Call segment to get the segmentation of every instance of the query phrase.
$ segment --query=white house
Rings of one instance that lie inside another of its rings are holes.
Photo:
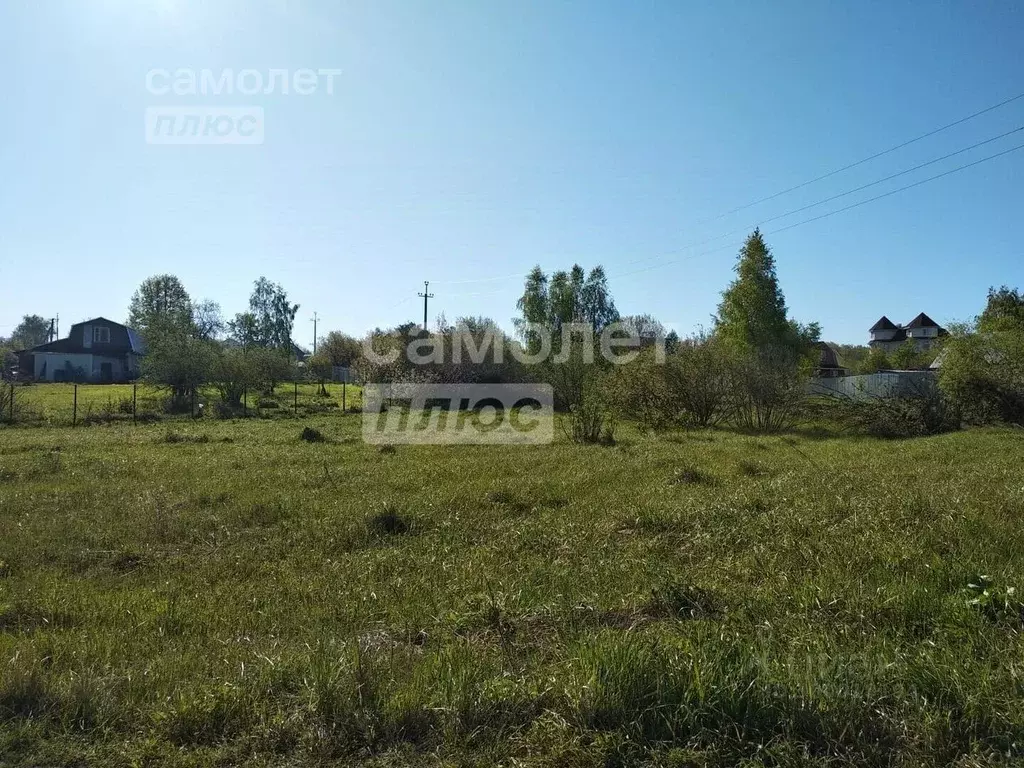
[[[906,325],[897,325],[884,316],[871,327],[869,346],[881,348],[885,352],[893,352],[909,339],[913,341],[918,351],[928,350],[941,338],[948,335],[947,331],[922,312]]]
[[[119,323],[99,317],[72,325],[68,337],[34,347],[21,353],[21,357],[32,356],[32,378],[42,381],[83,381],[103,383],[130,381],[138,376],[140,357],[145,353],[142,341],[135,331]]]

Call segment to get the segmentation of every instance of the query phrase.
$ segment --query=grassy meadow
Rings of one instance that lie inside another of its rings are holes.
[[[140,417],[148,420],[163,415],[167,397],[167,392],[140,382],[133,394],[133,384],[77,384],[63,383],[15,386],[15,423],[24,426],[70,426],[76,423],[108,423],[114,421],[131,421],[133,406]],[[287,383],[279,384],[273,396],[247,395],[246,404],[254,415],[276,415],[276,411],[297,411],[301,414],[325,410],[325,406],[341,408],[343,399],[346,408],[360,406],[360,387],[347,385],[344,392],[341,383],[327,383],[327,397],[319,395],[319,386],[314,382]],[[203,387],[196,402],[210,408],[221,399],[215,387]],[[6,405],[2,416],[7,419],[9,405]]]
[[[541,447],[403,446],[383,450],[360,441],[360,416],[336,411],[293,418],[115,423],[82,427],[0,427],[0,766],[453,765],[479,766],[1002,765],[1024,759],[1024,646],[1018,588],[1024,573],[1024,437],[1020,431],[982,429],[902,442],[816,434],[757,438],[724,431],[648,435],[620,426],[616,446],[580,446],[563,440]],[[299,439],[306,425],[326,436],[321,443]]]

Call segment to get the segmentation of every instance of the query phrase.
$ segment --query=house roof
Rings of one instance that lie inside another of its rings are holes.
[[[123,327],[128,327],[123,325],[123,324],[98,315],[97,317],[85,320],[72,324],[72,328],[79,326],[98,322],[102,322]]]
[[[868,331],[873,332],[883,330],[897,330],[898,326],[893,323],[886,316],[882,316]]]
[[[937,328],[940,326],[923,312],[917,316],[905,327],[909,329],[913,329],[927,327],[933,327]]]
[[[140,336],[135,330],[115,321],[102,317],[98,317],[72,324],[68,337],[43,344],[24,350],[25,352],[78,353],[91,353],[95,351],[90,348],[85,348],[80,340],[80,335],[76,336],[74,329],[82,326],[102,323],[108,325],[123,328],[126,332],[131,352],[141,355],[145,353],[145,345]],[[122,345],[120,349],[114,348],[109,351],[119,354],[126,351]]]
[[[817,346],[820,352],[819,361],[819,367],[824,369],[833,368],[841,368],[840,362],[837,353],[830,345],[825,342],[819,342]]]
[[[57,353],[75,353],[81,351],[82,345],[78,342],[69,337],[69,338],[60,339],[40,345],[24,350],[25,352],[38,353],[48,352]]]
[[[146,353],[145,345],[139,333],[133,329],[128,327],[124,327],[127,332],[132,351],[137,354],[142,355]]]

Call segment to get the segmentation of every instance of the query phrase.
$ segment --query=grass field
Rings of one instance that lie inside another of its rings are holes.
[[[37,384],[15,387],[15,423],[23,425],[50,426],[63,426],[92,421],[131,421],[132,407],[145,416],[163,413],[167,392],[140,382],[133,394],[133,384],[77,384],[60,384]],[[333,403],[340,407],[344,398],[345,408],[358,407],[360,403],[360,388],[353,385],[346,385],[344,392],[341,383],[327,384],[328,398],[318,396],[318,384],[310,382],[290,383],[279,384],[273,396],[268,397],[252,394],[245,398],[252,415],[273,415],[270,410],[294,411],[297,404],[300,413],[304,415],[312,408],[323,410],[324,403]],[[213,386],[202,390],[196,402],[209,408],[221,398]],[[271,410],[262,406],[270,399],[276,404]],[[2,416],[6,419],[9,415],[6,409]]]
[[[997,765],[1024,758],[1024,649],[1021,606],[1012,590],[1024,575],[1024,439],[1018,430],[977,430],[899,443],[849,437],[751,437],[720,431],[647,436],[624,428],[614,448],[557,443],[536,448],[402,446],[386,451],[361,443],[359,415],[334,413],[299,419],[206,420],[64,428],[0,428],[0,765],[305,765],[309,764],[586,766],[593,765]],[[311,444],[298,439],[303,425],[318,428],[328,441]]]

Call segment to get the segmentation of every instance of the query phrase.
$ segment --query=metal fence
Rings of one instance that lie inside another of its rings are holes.
[[[813,378],[808,387],[808,394],[865,399],[884,397],[918,397],[929,393],[937,387],[937,375],[935,371],[892,371],[872,374],[830,378]]]
[[[272,394],[245,390],[239,404],[228,408],[214,388],[204,388],[174,402],[172,409],[169,394],[141,384],[30,384],[0,383],[0,423],[42,426],[72,426],[118,422],[143,423],[169,418],[199,418],[205,416],[239,417],[280,415],[306,415],[331,412],[346,412],[360,402],[359,389],[347,383],[315,382],[305,380],[279,383]]]

